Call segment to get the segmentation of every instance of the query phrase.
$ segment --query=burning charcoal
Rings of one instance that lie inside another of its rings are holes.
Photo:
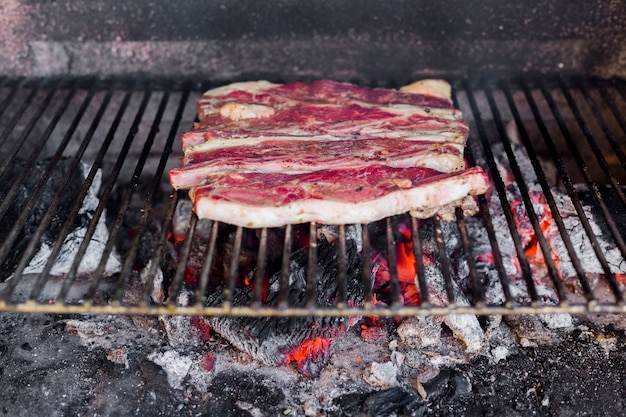
[[[59,186],[69,175],[69,179],[53,218],[45,232],[42,241],[50,243],[54,242],[62,226],[68,215],[81,187],[84,177],[78,169],[68,174],[71,159],[61,159],[52,171],[47,183],[40,194],[24,224],[21,228],[11,250],[0,266],[0,282],[11,276],[30,239],[35,232],[52,201]],[[21,183],[16,195],[9,206],[0,223],[0,242],[4,242],[21,214],[24,210],[39,180],[49,164],[50,160],[43,160],[35,163],[30,172]],[[24,162],[12,159],[0,179],[0,201],[4,201],[15,179],[24,168]]]
[[[211,386],[212,397],[205,410],[206,415],[225,416],[276,416],[284,414],[282,404],[286,401],[284,390],[279,383],[259,373],[252,371],[245,372],[221,372],[214,377]]]
[[[355,318],[341,317],[206,317],[208,325],[239,349],[268,365],[280,365],[295,361],[303,374],[309,377],[317,377],[330,358],[330,349],[333,341],[344,334],[353,323]],[[316,283],[317,306],[322,308],[336,305],[338,285],[337,278],[337,247],[323,239],[318,244]],[[306,304],[306,275],[308,260],[308,248],[295,251],[291,261],[292,271],[289,278],[290,285],[287,291],[287,300],[290,306],[301,307]],[[347,303],[360,306],[364,301],[363,286],[361,281],[360,260],[353,241],[349,240],[347,244],[347,274],[348,280]],[[280,274],[275,274],[268,281],[267,306],[277,306],[280,298],[279,288]],[[232,301],[233,305],[248,305],[252,302],[253,292],[250,287],[235,288]],[[220,305],[223,301],[223,291],[219,290],[207,297],[206,305]]]
[[[443,321],[452,331],[455,337],[464,342],[467,352],[478,352],[481,348],[484,342],[484,333],[475,315],[453,314],[443,316]],[[430,284],[430,302],[436,306],[443,306],[448,304],[445,286],[444,279],[440,268],[434,265],[425,266],[425,273]],[[455,301],[456,305],[469,305],[468,300],[453,281]]]
[[[426,408],[422,401],[416,396],[399,387],[392,388],[374,393],[365,399],[364,404],[368,415],[379,417],[395,415],[413,415],[417,416],[425,414]]]
[[[81,169],[72,171],[68,183],[62,192],[61,200],[47,229],[42,236],[39,249],[25,269],[24,274],[35,274],[42,271],[50,256],[52,246],[69,214],[81,188],[89,168],[85,165],[81,165]],[[25,247],[55,196],[60,183],[64,180],[71,161],[70,159],[61,159],[52,172],[51,176],[26,221],[15,245],[4,262],[0,274],[9,274],[15,264],[21,256]],[[69,271],[86,233],[87,227],[99,202],[97,195],[101,180],[101,172],[97,171],[91,186],[74,221],[75,228],[66,237],[51,270],[51,275],[62,276]],[[97,224],[93,235],[77,270],[78,276],[87,275],[96,269],[109,236],[103,215]],[[13,203],[9,208],[6,216],[17,219],[22,209],[22,205],[26,203],[35,182],[47,167],[48,161],[40,161],[35,166],[36,174],[27,177]],[[113,253],[107,260],[104,271],[106,277],[120,270],[121,266],[117,253]],[[0,226],[0,240],[11,230],[6,226]],[[11,166],[17,164],[21,166],[20,162],[13,162]],[[14,224],[2,222],[3,225]]]

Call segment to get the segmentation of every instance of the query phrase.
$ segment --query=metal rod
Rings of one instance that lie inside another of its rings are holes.
[[[204,303],[206,297],[206,293],[211,271],[216,251],[216,240],[217,242],[219,224],[217,221],[213,221],[211,228],[211,235],[206,255],[201,272],[199,285],[196,291],[196,299],[197,303]]]
[[[434,226],[436,243],[439,256],[439,261],[442,275],[444,279],[444,285],[449,304],[456,304],[455,290],[454,292],[455,286],[452,279],[452,273],[443,237],[443,233],[440,220],[436,216],[432,219]]]
[[[626,166],[626,156],[613,132],[609,128],[605,118],[602,113],[598,101],[594,99],[586,87],[581,87],[581,91],[586,100],[600,124],[602,130],[610,144],[615,155],[623,166]],[[610,110],[622,129],[622,133],[626,133],[626,123],[623,117],[617,110],[613,99],[604,86],[600,86],[597,82],[593,83],[602,98],[607,103]]]
[[[368,224],[361,224],[362,234],[362,257],[363,279],[365,303],[365,307],[369,309],[373,308],[373,283],[372,270],[371,247],[370,239],[369,235]]]
[[[55,191],[54,195],[49,205],[36,230],[30,240],[15,270],[15,275],[20,276],[37,249],[41,239],[53,218],[65,192],[65,189],[71,177],[71,173],[77,169],[82,154],[79,150],[73,158],[63,179]],[[55,153],[48,163],[42,176],[34,190],[32,190],[31,195],[27,204],[25,210],[31,210],[27,207],[32,207],[37,201],[59,161],[60,161],[66,148],[74,134],[88,106],[91,102],[95,93],[95,89],[91,88],[81,104],[79,109],[67,130]],[[30,299],[33,300],[38,297],[45,284],[47,276],[41,273],[31,291]],[[89,142],[87,139],[83,142]]]
[[[470,280],[472,287],[472,294],[471,303],[479,307],[484,306],[484,288],[479,279],[469,234],[468,232],[466,219],[460,208],[456,208],[456,216],[465,256],[469,269]]]
[[[552,216],[556,224],[578,278],[582,286],[584,295],[588,302],[592,302],[594,298],[590,285],[586,277],[579,258],[576,253],[568,232],[558,208],[550,187],[547,182],[544,171],[528,135],[526,128],[522,120],[519,112],[508,85],[504,84],[501,88],[507,102],[526,152],[533,167],[544,196],[549,207]]]
[[[150,262],[146,280],[140,300],[140,304],[147,306],[151,301],[152,292],[158,269],[159,269],[170,228],[168,227],[162,227],[152,258]],[[178,197],[176,192],[172,192],[166,212],[162,224],[167,225],[171,224],[176,208],[178,201]]]
[[[0,205],[0,216],[4,215],[14,197],[19,189],[27,174],[36,161],[38,156],[69,104],[76,91],[72,89],[66,95],[43,134],[41,140],[35,148],[24,165],[22,170],[16,179],[11,188]],[[31,192],[31,196],[22,211],[0,248],[0,262],[5,259],[28,218],[40,192],[46,184],[53,166],[51,161],[43,175],[39,180],[35,187]],[[22,145],[37,121],[56,93],[56,90],[52,90],[48,94],[39,110],[34,116],[20,141],[19,147],[12,149],[16,153]],[[31,240],[30,248],[27,245],[27,252],[21,258],[17,265],[18,269],[16,276],[20,276],[34,250],[34,245]],[[11,280],[0,297],[6,299],[8,299],[20,280],[18,278]],[[39,229],[42,229],[41,224]]]
[[[190,92],[190,87],[186,85],[181,95],[167,138],[157,169],[154,176],[148,196],[144,205],[137,230],[126,256],[126,264],[133,264],[129,261],[135,259],[141,239],[145,232],[147,220],[151,214],[154,197],[158,193],[166,164],[172,151],[172,146],[174,141],[177,136],[177,130],[181,120]],[[157,113],[155,121],[149,134],[146,146],[152,146],[152,142],[158,131],[158,123],[156,123],[156,119],[160,120],[162,116],[161,112],[167,102],[166,94],[169,95],[170,86],[168,85]],[[148,282],[145,284],[146,288],[152,286],[156,267],[157,259],[154,258],[148,276]],[[162,232],[158,245],[163,246],[166,235]],[[127,279],[124,270],[122,270],[121,279]],[[146,300],[144,291],[144,296],[143,300]],[[169,222],[163,224],[169,224]]]
[[[426,309],[432,307],[429,298],[429,290],[425,275],[425,269],[423,260],[422,241],[419,235],[419,221],[416,217],[411,217],[411,230],[412,248],[416,263],[416,269],[417,281],[419,289],[420,299],[420,306]]]
[[[526,283],[528,293],[532,303],[536,305],[539,299],[536,287],[533,279],[531,270],[528,259],[525,255],[523,246],[513,216],[513,211],[506,197],[506,189],[503,181],[499,173],[497,165],[489,142],[480,111],[478,107],[472,91],[465,81],[465,88],[469,102],[476,125],[489,170],[500,201],[504,216],[511,233],[510,236],[513,241],[520,265],[522,276]]]
[[[103,213],[105,206],[114,187],[124,162],[125,161],[146,109],[152,92],[149,89],[144,92],[143,97],[121,149],[115,164],[100,195],[100,201],[94,213],[83,242],[79,248],[78,254],[70,269],[68,276],[73,277],[77,272],[81,259],[85,252],[92,236]],[[99,263],[93,274],[94,278],[91,285],[87,296],[87,300],[92,300],[96,290],[103,276],[103,272],[114,247],[115,238],[122,222],[121,218],[126,207],[122,207],[114,223],[105,246]],[[130,87],[134,90],[134,85]]]
[[[290,268],[292,245],[292,227],[289,223],[285,228],[284,244],[283,246],[281,270],[280,280],[279,299],[278,305],[279,309],[285,309],[289,307],[287,297],[289,284]]]
[[[391,305],[389,306],[393,309],[398,309],[402,307],[403,303],[401,299],[401,290],[399,280],[396,247],[396,242],[393,233],[392,222],[392,218],[388,217],[385,221],[386,242],[388,269],[389,268]]]
[[[485,92],[496,127],[500,138],[500,142],[503,146],[509,162],[509,167],[514,176],[518,188],[525,208],[525,212],[532,225],[535,237],[543,255],[543,260],[548,270],[548,274],[554,285],[561,304],[567,301],[564,287],[552,257],[552,253],[543,232],[530,195],[530,191],[523,176],[505,129],[498,107],[495,102],[492,91],[488,88],[484,87]],[[551,193],[547,186],[543,193],[546,198],[551,198]],[[538,164],[534,167],[538,175],[542,175],[543,171]]]
[[[259,241],[259,248],[257,258],[257,264],[255,274],[254,286],[253,301],[253,305],[260,306],[262,301],[264,281],[267,262],[267,252],[268,232],[267,228],[261,228],[261,235]]]
[[[309,237],[308,260],[307,272],[305,306],[309,308],[314,308],[317,302],[317,292],[316,288],[317,284],[316,272],[317,268],[317,226],[315,222],[310,223]]]
[[[166,145],[166,152],[162,154],[159,162],[159,166],[156,173],[149,193],[141,212],[135,235],[132,240],[120,273],[117,284],[117,289],[114,299],[121,301],[125,291],[124,287],[133,269],[137,252],[146,228],[146,224],[152,210],[153,199],[158,190],[167,159],[168,154]],[[169,88],[164,91],[148,135],[146,139],[136,167],[133,173],[131,182],[122,200],[118,209],[118,217],[114,225],[116,231],[121,227],[125,213],[129,205],[145,163],[150,153],[170,96]],[[175,137],[176,129],[172,129],[167,140],[170,147]],[[178,113],[183,113],[180,109]]]
[[[480,210],[477,215],[482,220],[482,224],[486,230],[493,256],[493,263],[499,278],[505,298],[504,305],[510,309],[513,305],[511,291],[511,281],[505,269],[502,255],[491,216],[489,210],[489,205],[487,200],[483,194],[477,197]],[[475,156],[471,146],[466,146],[465,156],[470,166],[476,166],[477,164]],[[453,88],[453,98],[456,108],[459,108],[458,99]],[[473,144],[473,136],[468,139],[468,145]]]
[[[22,77],[19,81],[10,87],[11,88],[9,94],[4,98],[0,104],[0,115],[3,115],[5,110],[7,109],[14,98],[17,92],[25,87],[24,86],[26,79]],[[4,87],[6,83],[7,78],[4,78],[1,86],[0,87]],[[21,116],[21,113],[17,113],[16,116]]]
[[[339,225],[338,230],[338,284],[338,307],[341,308],[346,306],[347,296],[347,271],[346,248],[346,240],[345,225]]]
[[[4,148],[5,143],[10,134],[15,128],[18,122],[26,112],[27,109],[33,101],[37,94],[41,88],[41,81],[38,81],[31,89],[30,93],[17,109],[10,120],[6,125],[5,128],[0,135],[0,148]],[[35,123],[40,118],[35,114],[30,120],[20,138],[22,141],[27,137]],[[9,163],[13,160],[13,156],[8,156],[0,166],[0,177],[4,172]],[[38,113],[41,114],[50,102],[45,100],[40,104]],[[56,90],[52,90],[53,95]],[[53,98],[50,95],[50,100]]]
[[[176,305],[180,293],[182,289],[192,244],[195,234],[196,228],[198,223],[198,219],[196,215],[192,213],[190,220],[188,229],[185,235],[185,238],[181,247],[179,250],[179,256],[174,277],[168,291],[169,295],[168,305]]]
[[[560,90],[567,102],[577,122],[602,170],[609,180],[614,189],[614,193],[618,196],[624,208],[626,209],[626,196],[613,172],[612,171],[594,137],[591,133],[588,125],[581,113],[576,102],[573,98],[569,90],[566,86],[562,78],[559,78],[559,82]],[[626,248],[622,254],[626,257]],[[566,139],[569,144],[569,134]],[[591,174],[587,175],[591,178]],[[621,237],[620,233],[617,234]]]
[[[91,168],[84,181],[79,194],[74,204],[71,209],[70,214],[64,224],[59,235],[52,248],[51,257],[45,265],[42,275],[48,276],[53,266],[54,260],[60,251],[64,241],[72,228],[74,227],[73,220],[81,209],[83,201],[90,190],[104,158],[113,139],[126,108],[130,100],[131,93],[129,91],[125,96],[104,140],[102,145],[93,162]],[[101,201],[89,224],[85,235],[78,250],[74,263],[83,257],[90,239],[96,228],[100,214],[104,209],[104,203]],[[108,106],[115,86],[111,86],[111,90],[106,95],[86,138],[85,149],[81,146],[80,153],[84,152],[92,138],[99,122]],[[65,278],[65,284],[56,299],[64,301],[76,277],[75,269],[72,273],[72,266],[69,272]]]
[[[238,226],[234,238],[231,261],[229,269],[226,283],[224,287],[224,304],[227,308],[231,308],[235,287],[235,283],[238,276],[238,269],[240,261],[240,257],[243,232],[243,227]]]
[[[545,124],[544,119],[532,95],[528,86],[524,83],[520,82],[533,116],[556,166],[560,176],[585,231],[592,244],[596,256],[608,278],[609,284],[616,300],[616,303],[621,304],[624,300],[604,255],[600,249],[599,243],[582,207],[578,194],[573,184],[570,176],[561,157],[552,140]],[[571,148],[575,146],[572,142],[567,127],[546,87],[542,85],[540,90],[556,120],[562,134],[566,140],[569,138],[568,146]],[[586,166],[578,154],[577,163],[583,164],[580,168],[585,172]],[[575,149],[571,149],[574,153],[576,155]],[[591,183],[587,183],[591,188]]]

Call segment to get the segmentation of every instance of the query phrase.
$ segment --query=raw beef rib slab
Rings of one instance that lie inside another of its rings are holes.
[[[406,212],[418,217],[426,217],[439,213],[442,217],[450,216],[455,207],[461,207],[467,215],[478,210],[472,196],[486,192],[489,180],[480,167],[468,168],[463,158],[463,151],[468,135],[468,128],[459,110],[454,109],[450,96],[450,84],[441,80],[423,80],[397,90],[364,88],[350,84],[323,80],[310,83],[274,84],[264,81],[237,83],[207,91],[198,101],[199,121],[192,130],[181,135],[184,157],[180,168],[170,170],[170,181],[175,189],[188,189],[197,216],[247,227],[273,227],[311,221],[328,224],[363,223]]]
[[[367,223],[386,217],[411,211],[416,217],[428,217],[441,210],[465,203],[471,207],[465,211],[471,213],[473,200],[464,201],[464,197],[486,191],[488,184],[485,174],[480,168],[472,168],[459,173],[444,173],[424,168],[398,169],[377,165],[362,168],[331,169],[299,174],[274,174],[234,171],[227,173],[219,173],[209,179],[209,185],[192,189],[190,194],[199,218],[208,218],[252,228],[273,227],[314,221],[325,224],[342,224]]]

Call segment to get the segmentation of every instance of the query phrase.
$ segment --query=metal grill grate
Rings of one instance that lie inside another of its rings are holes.
[[[461,313],[494,314],[569,312],[625,312],[622,289],[626,264],[626,198],[621,184],[626,178],[626,81],[553,77],[538,77],[506,80],[453,80],[453,97],[471,127],[466,156],[471,165],[481,164],[492,176],[492,193],[479,197],[480,214],[467,219],[457,210],[457,222],[448,223],[435,219],[420,221],[399,216],[369,225],[344,225],[337,227],[336,288],[331,305],[317,305],[318,233],[323,227],[315,224],[257,231],[199,220],[191,215],[185,233],[176,235],[171,226],[186,195],[171,193],[166,172],[180,161],[178,135],[191,127],[195,117],[195,102],[208,83],[154,79],[0,78],[0,123],[1,235],[0,258],[4,270],[0,290],[0,311],[78,313],[232,315],[408,315]],[[361,236],[362,303],[350,302],[347,266],[347,228]],[[305,301],[295,306],[286,294],[293,266],[290,255],[299,248],[308,252]],[[373,284],[382,265],[389,265],[388,300],[381,300]],[[272,306],[264,302],[268,276],[276,275],[280,294]],[[407,283],[401,272],[405,256],[413,255],[417,274]],[[242,285],[250,286],[250,303],[241,306],[234,295]],[[224,295],[220,303],[208,305],[205,300],[217,287]],[[420,301],[407,304],[406,285],[412,286]],[[101,180],[96,199],[84,206]],[[248,240],[256,245],[251,255]],[[399,229],[408,225],[409,235]],[[73,179],[81,171],[78,185]]]

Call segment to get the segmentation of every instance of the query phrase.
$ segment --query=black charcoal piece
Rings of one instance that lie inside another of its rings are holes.
[[[11,247],[10,251],[0,265],[0,283],[11,276],[29,241],[36,231],[62,183],[67,180],[67,185],[63,188],[60,201],[54,212],[53,216],[42,237],[42,241],[53,244],[70,213],[72,206],[80,192],[84,177],[80,169],[75,169],[69,172],[71,158],[63,158],[54,167],[47,182],[35,202]],[[19,185],[18,190],[4,215],[0,220],[0,242],[5,242],[19,218],[27,207],[28,202],[50,162],[49,160],[43,160],[35,163],[26,177]],[[0,178],[0,201],[4,201],[14,184],[15,178],[19,176],[25,165],[23,161],[12,160]],[[87,221],[86,214],[77,216],[75,222],[77,226]]]
[[[205,319],[212,328],[236,347],[268,365],[281,365],[295,360],[300,370],[309,377],[317,377],[330,358],[329,348],[333,341],[344,334],[356,319],[348,317],[209,317]],[[338,254],[336,245],[322,239],[318,244],[316,280],[316,301],[318,307],[329,307],[337,305],[338,287]],[[308,247],[293,253],[291,260],[291,272],[287,297],[289,305],[293,307],[303,307],[306,302],[306,277],[308,261]],[[346,262],[347,268],[347,303],[354,305],[362,305],[364,301],[364,291],[360,267],[360,258],[353,241],[349,240],[347,244]],[[279,301],[280,272],[269,278],[266,304],[275,307]],[[235,288],[232,301],[233,306],[250,305],[254,294],[250,287]],[[223,291],[220,290],[208,296],[206,304],[212,306],[221,305],[224,297]]]

